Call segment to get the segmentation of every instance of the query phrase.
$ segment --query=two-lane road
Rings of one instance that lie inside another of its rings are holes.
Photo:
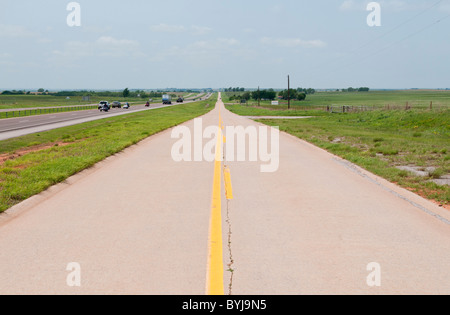
[[[172,138],[172,129],[151,137],[90,169],[0,215],[0,293],[5,294],[198,294],[221,292],[237,295],[278,294],[450,294],[450,213],[428,201],[357,167],[319,148],[284,133],[279,136],[279,169],[272,173],[261,173],[261,162],[217,161],[216,149],[216,161],[176,162],[173,156],[174,145],[180,140]],[[260,128],[261,124],[228,112],[220,100],[214,110],[201,118],[203,130],[192,121],[185,123],[180,133],[210,131],[229,127]],[[211,140],[218,146],[222,144],[222,134]],[[227,201],[230,187],[234,198]]]

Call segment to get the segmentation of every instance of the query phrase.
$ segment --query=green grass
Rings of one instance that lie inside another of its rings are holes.
[[[306,101],[292,101],[291,106],[295,108],[309,107],[326,108],[326,106],[336,105],[341,106],[345,105],[357,107],[362,106],[378,108],[405,108],[407,103],[414,108],[430,108],[430,102],[433,102],[433,108],[437,109],[450,106],[450,91],[422,91],[408,90],[406,91],[378,91],[351,93],[335,92],[318,92],[312,95],[307,95]],[[260,104],[267,108],[275,109],[279,108],[283,109],[287,108],[287,101],[281,101],[281,105],[277,106],[271,106],[269,101],[264,101]],[[222,94],[224,102],[228,104],[230,96],[242,94],[242,92],[228,92]],[[249,105],[252,106],[257,105],[257,102],[251,101]],[[230,101],[232,103],[238,101]]]
[[[90,101],[83,101],[81,96],[72,97],[68,100],[64,97],[47,95],[0,95],[0,109],[13,109],[24,108],[47,107],[80,105],[97,104],[101,101],[104,100],[111,102],[115,101],[126,102],[138,102],[144,104],[145,100],[138,98],[122,98],[100,97],[97,96],[93,97],[92,96]]]
[[[297,108],[293,108],[292,110],[289,110],[277,108],[267,107],[246,106],[235,104],[237,105],[227,105],[227,109],[236,114],[243,116],[312,116],[329,115],[325,110],[305,110]]]
[[[431,110],[389,111],[379,110],[368,112],[341,114],[321,114],[309,119],[295,120],[282,119],[274,120],[259,120],[269,125],[278,126],[282,130],[314,144],[346,159],[374,173],[430,199],[446,204],[450,204],[450,187],[438,185],[428,181],[450,173],[450,108],[439,110]],[[405,166],[412,165],[423,167],[437,167],[436,171],[426,178],[419,177],[407,172],[399,170],[395,166]],[[263,116],[267,115],[268,109],[249,108],[237,104],[241,109],[234,106],[227,106],[233,111],[240,114],[258,116],[257,111]],[[287,116],[286,111],[274,112],[272,116],[280,115]]]
[[[54,185],[112,155],[154,134],[204,114],[211,110],[213,106],[205,106],[213,101],[210,100],[109,118],[31,135],[0,141],[0,154],[11,154],[16,153],[25,148],[35,149],[45,145],[50,147],[43,150],[28,153],[0,164],[0,212],[4,211],[14,205]]]

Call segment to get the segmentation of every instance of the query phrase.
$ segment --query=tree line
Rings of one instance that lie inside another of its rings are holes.
[[[370,90],[370,88],[369,87],[365,87],[355,88],[350,87],[347,89],[343,89],[340,91],[345,92],[369,92]]]
[[[225,88],[224,91],[227,92],[244,92],[245,90],[246,89],[242,87],[238,87],[234,88],[230,87],[231,88]]]
[[[305,100],[308,94],[315,94],[317,90],[310,88],[306,89],[303,88],[291,89],[290,88],[289,93],[287,89],[279,92],[277,92],[273,89],[268,89],[252,91],[252,92],[248,91],[244,93],[230,96],[230,100],[243,100],[247,101],[251,99],[256,100],[268,100],[272,101],[278,98],[284,100],[288,100],[288,99],[301,101]]]
[[[117,91],[90,91],[86,90],[76,91],[67,91],[49,92],[48,90],[40,89],[37,91],[43,95],[49,95],[57,97],[70,97],[85,96],[110,97],[115,97],[117,98],[122,97],[126,98],[128,97],[137,98],[139,97],[144,99],[149,98],[160,98],[165,92],[156,91],[146,92],[142,90],[131,91],[127,88],[121,92]],[[1,95],[29,95],[32,93],[30,91],[26,92],[23,90],[18,91],[14,90],[11,91],[7,90],[1,93]]]

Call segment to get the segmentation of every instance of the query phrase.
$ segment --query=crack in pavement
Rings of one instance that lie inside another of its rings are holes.
[[[232,227],[230,215],[230,200],[227,200],[227,219],[226,221],[228,225],[228,247],[229,257],[228,270],[226,271],[230,272],[230,279],[228,289],[229,291],[228,293],[231,297],[232,293],[233,283],[234,274],[235,270],[233,269],[234,261],[232,251]]]

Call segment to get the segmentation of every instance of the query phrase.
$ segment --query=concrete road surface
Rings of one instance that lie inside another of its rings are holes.
[[[229,159],[222,162],[217,158],[222,152],[216,150],[216,161],[174,162],[172,148],[180,139],[172,139],[172,129],[152,137],[49,190],[17,206],[0,216],[0,293],[9,294],[214,294],[221,290],[225,294],[450,294],[450,214],[428,201],[381,179],[297,138],[281,133],[279,140],[280,157],[278,170],[272,173],[261,173],[261,165],[268,162],[234,162]],[[215,127],[226,135],[227,127],[236,126],[249,127],[259,130],[260,124],[226,111],[219,100],[216,109],[201,119],[203,128]],[[198,120],[183,124],[194,133]],[[222,134],[205,142],[216,141],[216,148],[221,146]],[[227,145],[232,140],[226,137],[223,155],[227,157]]]

